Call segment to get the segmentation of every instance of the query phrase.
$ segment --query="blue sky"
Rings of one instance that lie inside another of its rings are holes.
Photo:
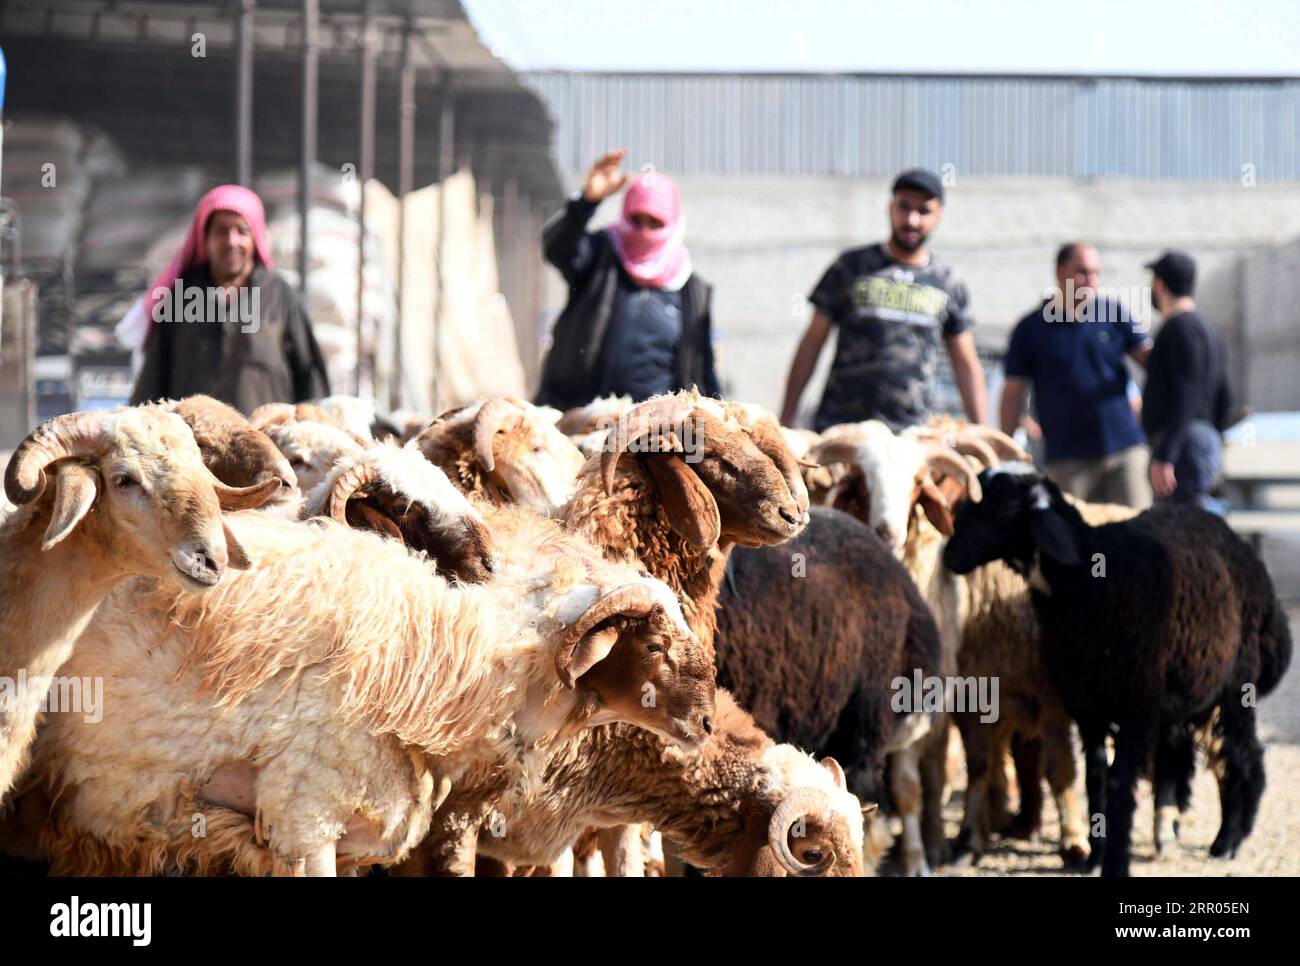
[[[462,0],[483,41],[516,69],[575,69],[617,71],[883,71],[1231,76],[1280,75],[1300,77],[1300,0],[893,0],[639,0]]]

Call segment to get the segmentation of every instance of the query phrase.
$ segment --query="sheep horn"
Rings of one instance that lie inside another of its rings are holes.
[[[952,437],[951,446],[958,453],[971,456],[977,459],[986,467],[992,467],[1001,462],[997,454],[990,445],[977,435],[958,433]]]
[[[857,460],[859,445],[848,438],[836,438],[820,442],[809,454],[821,466],[831,463],[844,463],[855,464]]]
[[[378,468],[372,463],[359,463],[340,473],[335,480],[331,489],[329,508],[330,515],[337,523],[346,524],[346,507],[349,500],[363,487],[374,484],[378,479]]]
[[[282,483],[278,477],[271,477],[253,485],[241,487],[230,486],[222,482],[208,469],[210,480],[222,510],[256,509],[264,504],[281,489]]]
[[[45,470],[51,463],[64,458],[89,455],[95,451],[103,440],[106,427],[105,413],[82,412],[53,417],[34,430],[19,444],[9,462],[4,479],[6,497],[16,506],[29,504],[38,500],[46,487]]]
[[[666,426],[674,429],[688,417],[691,406],[675,397],[670,397],[663,399],[654,399],[634,407],[611,427],[601,454],[601,471],[606,493],[612,495],[616,470],[620,458],[633,444],[655,432],[661,432]],[[680,439],[675,439],[675,448],[680,448]]]
[[[652,587],[645,583],[635,583],[619,587],[596,600],[565,632],[561,640],[562,651],[567,651],[574,646],[599,623],[615,615],[643,617],[660,605]]]
[[[818,445],[823,442],[844,441],[855,443],[861,443],[869,441],[875,433],[863,423],[836,424],[822,433]]]
[[[495,464],[493,452],[493,444],[496,434],[512,416],[516,418],[520,417],[520,407],[506,398],[496,398],[488,400],[482,404],[475,418],[474,429],[474,445],[476,458],[486,472],[492,472]]]
[[[969,424],[960,430],[959,435],[972,435],[980,438],[988,444],[996,453],[1002,461],[1020,461],[1032,463],[1032,457],[1011,437],[993,427],[980,424]]]
[[[950,448],[938,442],[931,441],[923,444],[927,465],[930,469],[937,470],[959,479],[971,500],[976,503],[982,499],[982,493],[978,478],[972,468],[960,455]]]
[[[774,811],[770,820],[768,830],[769,843],[779,863],[790,873],[797,876],[811,876],[821,874],[830,864],[832,856],[828,854],[819,862],[814,864],[804,863],[795,856],[790,848],[788,838],[790,830],[801,818],[813,814],[823,814],[829,806],[829,798],[822,789],[813,787],[795,789],[785,796]]]

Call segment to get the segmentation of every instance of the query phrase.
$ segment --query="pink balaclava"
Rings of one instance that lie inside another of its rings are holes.
[[[648,172],[634,177],[625,194],[621,220],[607,229],[616,252],[625,270],[638,285],[676,291],[684,285],[692,271],[689,254],[683,243],[685,223],[678,189],[670,177],[659,172]],[[630,219],[637,214],[648,214],[663,222],[663,228],[652,230],[637,229]]]
[[[256,260],[269,269],[274,268],[262,202],[256,193],[242,186],[228,184],[214,188],[199,200],[184,242],[170,262],[157,277],[146,293],[144,301],[150,319],[154,306],[170,292],[176,280],[207,261],[206,232],[209,219],[217,211],[230,211],[240,215],[249,225],[252,235]]]

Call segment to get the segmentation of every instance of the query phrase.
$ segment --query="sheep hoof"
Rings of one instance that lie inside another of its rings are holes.
[[[978,865],[979,855],[975,850],[958,851],[951,860],[950,865],[954,868],[973,868]]]
[[[903,863],[903,875],[906,877],[930,877],[932,872],[923,853],[919,855],[905,855]]]
[[[947,841],[941,841],[926,848],[926,856],[929,866],[936,868],[950,863],[952,858],[952,849]]]
[[[1085,864],[1085,871],[1090,872],[1096,871],[1101,865],[1104,852],[1103,848],[1097,845],[1092,845]]]
[[[1039,825],[1033,818],[1021,813],[1008,823],[1002,833],[1003,837],[1032,842],[1038,841]]]
[[[1209,853],[1211,857],[1234,859],[1240,846],[1240,839],[1224,833],[1220,833],[1211,846]]]
[[[1065,870],[1082,871],[1088,868],[1089,851],[1085,846],[1075,843],[1061,849],[1060,854]]]

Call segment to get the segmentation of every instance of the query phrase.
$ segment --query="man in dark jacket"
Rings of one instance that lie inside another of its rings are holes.
[[[715,370],[710,317],[710,287],[694,273],[683,241],[684,227],[679,192],[669,177],[655,171],[631,177],[619,170],[627,151],[620,148],[595,162],[582,189],[543,228],[545,258],[561,272],[569,286],[569,299],[554,328],[552,347],[544,363],[537,403],[566,410],[605,395],[630,395],[636,402],[655,394],[696,386],[708,396],[721,392]],[[619,192],[631,179],[620,220],[601,232],[587,232],[586,226],[601,201]]]
[[[1148,360],[1148,373],[1143,402],[1143,424],[1151,444],[1150,481],[1157,498],[1208,505],[1208,495],[1218,477],[1222,454],[1221,431],[1231,425],[1232,401],[1227,375],[1225,350],[1222,341],[1199,314],[1192,296],[1195,283],[1195,261],[1183,251],[1170,250],[1146,267],[1153,272],[1152,303],[1165,321],[1157,335]]]
[[[261,202],[252,191],[228,184],[213,190],[199,202],[186,242],[134,311],[146,312],[144,362],[130,400],[132,404],[199,393],[211,395],[248,414],[264,403],[304,401],[330,394],[325,365],[301,299],[285,279],[274,272]]]

